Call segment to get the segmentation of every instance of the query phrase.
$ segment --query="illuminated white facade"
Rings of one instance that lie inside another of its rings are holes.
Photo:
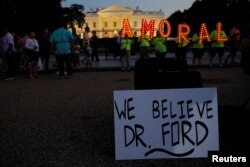
[[[151,20],[155,20],[155,33],[158,28],[159,23],[163,18],[164,20],[164,15],[163,11],[159,10],[159,11],[140,11],[138,6],[136,10],[135,10],[117,5],[114,4],[106,8],[96,11],[90,11],[85,14],[85,24],[89,27],[91,31],[95,30],[97,33],[98,37],[102,38],[105,37],[112,37],[116,36],[118,32],[122,29],[122,23],[124,18],[128,18],[132,29],[136,34],[138,36],[140,35],[141,25],[142,19],[146,19],[149,24],[150,19]],[[82,34],[84,30],[79,28],[77,30],[77,34]]]

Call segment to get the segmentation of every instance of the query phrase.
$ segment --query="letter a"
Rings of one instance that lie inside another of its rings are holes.
[[[205,23],[202,23],[200,28],[199,39],[199,43],[201,43],[205,40],[209,42],[211,41],[208,31],[207,27]]]
[[[122,34],[122,38],[124,38],[126,34],[127,35],[130,37],[133,37],[133,33],[131,27],[129,23],[128,18],[124,18],[123,21]]]

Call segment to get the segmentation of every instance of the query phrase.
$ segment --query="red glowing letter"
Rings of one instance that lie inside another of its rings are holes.
[[[154,34],[154,28],[155,20],[151,20],[148,25],[147,22],[145,19],[142,19],[141,35],[142,38],[145,38],[145,34],[149,31],[150,31],[150,38],[153,38]]]
[[[202,23],[200,28],[199,39],[199,43],[201,43],[205,40],[209,42],[211,41],[207,28],[206,24],[204,23]]]
[[[165,38],[169,37],[169,36],[171,33],[171,25],[168,20],[164,19],[160,21],[162,22],[159,23],[159,31],[161,36]],[[167,31],[164,35],[164,25],[168,26],[167,27]]]
[[[127,35],[130,37],[133,37],[133,33],[131,27],[129,23],[128,18],[124,18],[123,21],[122,34],[122,38],[124,38],[126,34]]]
[[[218,22],[216,26],[217,28],[217,41],[220,42],[226,42],[228,40],[227,37],[223,37],[222,30],[222,23]]]
[[[188,34],[189,36],[190,30],[190,26],[187,24],[179,24],[178,27],[178,43],[183,43],[181,42],[189,43]]]

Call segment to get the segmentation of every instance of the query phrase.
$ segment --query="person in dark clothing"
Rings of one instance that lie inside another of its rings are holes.
[[[45,72],[47,73],[49,70],[49,64],[50,48],[50,41],[49,43],[50,36],[49,31],[46,27],[46,30],[45,28],[41,36],[39,41],[40,51],[41,59],[45,66]]]
[[[91,61],[94,61],[94,57],[98,63],[99,60],[98,51],[97,52],[98,46],[98,38],[96,34],[96,31],[92,31],[92,37],[90,39],[90,47],[92,48]]]
[[[250,21],[245,28],[245,30],[243,32],[243,38],[240,45],[240,50],[242,55],[241,56],[241,63],[243,67],[243,70],[245,74],[250,75]]]
[[[175,52],[176,56],[176,59],[180,61],[186,61],[187,54],[188,48],[188,43],[183,40],[179,42],[181,43],[178,42],[178,35],[176,39],[177,47]]]
[[[114,54],[114,58],[115,60],[117,56],[121,56],[121,51],[120,46],[122,38],[121,35],[122,30],[120,30],[115,39],[115,43],[116,41],[115,46]]]
[[[229,43],[229,49],[230,53],[229,54],[225,60],[225,63],[226,65],[231,57],[231,64],[236,64],[236,61],[235,63],[234,59],[237,55],[238,47],[239,49],[240,35],[240,30],[238,26],[237,25],[235,26],[230,30]]]

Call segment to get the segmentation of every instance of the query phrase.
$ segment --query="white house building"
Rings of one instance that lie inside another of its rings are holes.
[[[134,10],[130,8],[126,7],[119,6],[119,5],[114,4],[105,8],[94,11],[90,11],[85,14],[85,26],[89,27],[91,31],[95,30],[97,33],[98,37],[102,38],[105,37],[112,37],[116,36],[118,32],[122,29],[122,23],[124,18],[128,18],[130,25],[132,29],[138,37],[140,35],[141,25],[142,19],[146,19],[149,24],[150,20],[154,19],[155,21],[155,33],[158,28],[159,23],[163,18],[164,20],[164,15],[163,11],[159,10],[160,11],[143,11],[138,8],[140,7],[138,7]],[[82,34],[84,30],[84,28],[77,28],[77,34]]]

